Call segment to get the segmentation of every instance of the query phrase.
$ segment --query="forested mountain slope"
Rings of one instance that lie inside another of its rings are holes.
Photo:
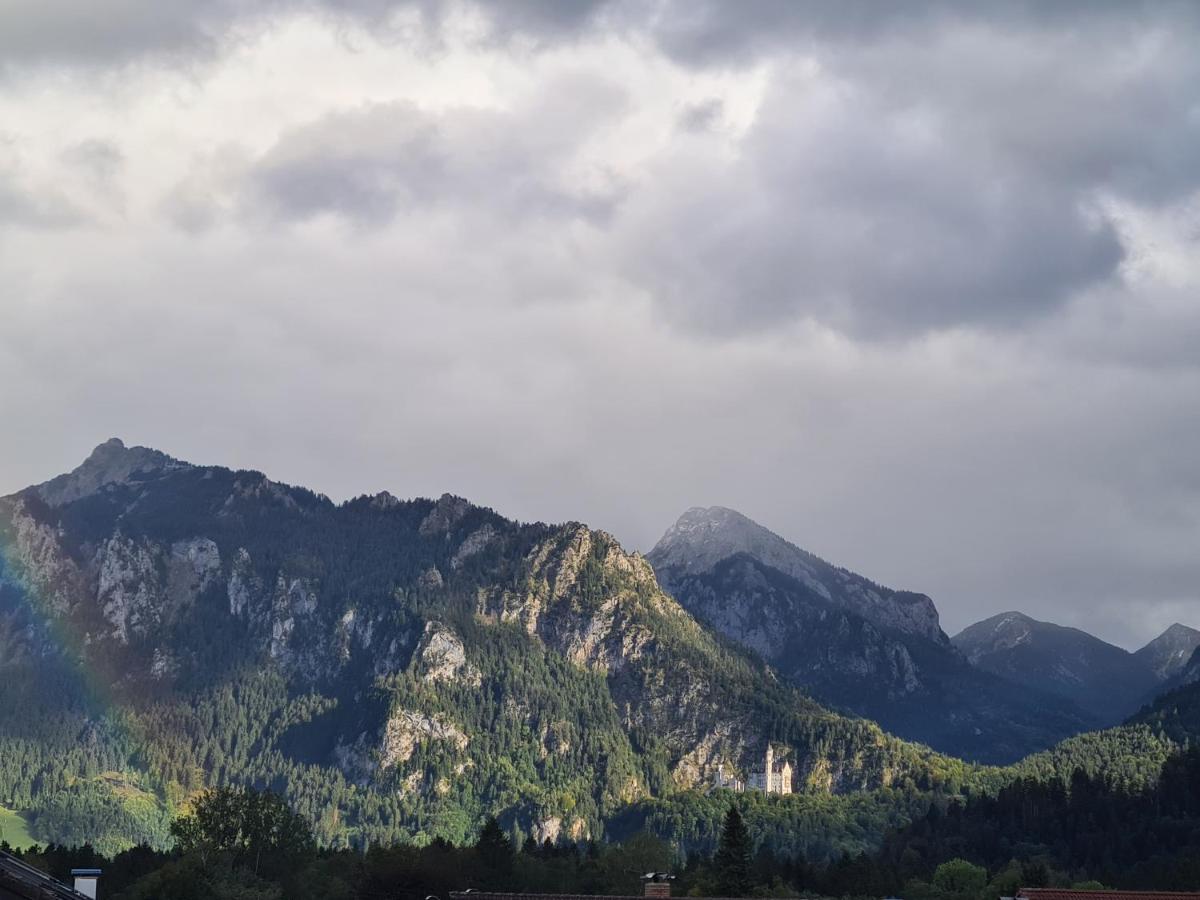
[[[821,700],[876,721],[893,733],[929,744],[940,751],[984,762],[1007,763],[1101,724],[1101,720],[1066,701],[1032,687],[1024,687],[973,667],[942,633],[932,601],[925,595],[889,589],[807,553],[733,510],[718,508],[688,510],[648,555],[663,586],[690,612],[733,640],[759,653],[783,674]]]
[[[162,841],[167,818],[191,792],[205,785],[246,782],[275,787],[315,823],[323,842],[361,844],[438,835],[460,841],[473,834],[484,814],[495,811],[512,830],[541,838],[602,836],[607,821],[633,802],[710,782],[719,763],[743,773],[757,764],[768,741],[796,767],[796,789],[818,795],[894,788],[916,793],[963,781],[966,766],[886,735],[875,724],[832,714],[779,680],[752,655],[712,635],[659,589],[648,563],[581,524],[521,525],[459,498],[401,501],[385,493],[337,505],[313,492],[272,482],[260,473],[194,466],[112,440],[71,474],[0,500],[0,804],[25,811],[39,837],[112,846],[142,837]]]

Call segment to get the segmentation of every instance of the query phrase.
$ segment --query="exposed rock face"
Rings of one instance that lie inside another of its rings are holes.
[[[97,553],[98,574],[97,601],[105,618],[113,627],[112,636],[122,643],[128,643],[131,635],[144,636],[148,630],[161,622],[164,605],[157,564],[150,548],[118,535],[109,539]]]
[[[690,509],[666,532],[648,556],[668,592],[679,578],[708,571],[721,561],[742,552],[798,580],[815,594],[878,625],[943,643],[948,640],[940,628],[936,607],[926,595],[884,588],[858,575],[836,567],[803,550],[736,511],[721,507]]]
[[[584,526],[570,526],[562,533],[534,548],[528,556],[529,566],[528,590],[523,595],[507,590],[481,596],[480,612],[504,622],[516,622],[578,665],[613,672],[640,655],[654,637],[645,626],[628,613],[648,595],[653,596],[654,573],[642,558],[625,554],[609,534],[591,531]],[[668,611],[670,607],[660,606],[659,611]]]
[[[1200,631],[1176,622],[1156,638],[1135,652],[1134,657],[1142,662],[1160,681],[1165,682],[1180,673],[1188,664],[1197,648],[1200,647]]]
[[[552,843],[556,843],[562,833],[562,817],[554,816],[545,819],[535,824],[531,835],[538,844],[542,844],[547,841]]]
[[[496,535],[493,525],[487,524],[470,534],[455,553],[451,560],[450,565],[452,569],[459,569],[466,560],[484,550],[492,541]]]
[[[311,617],[317,608],[317,592],[315,586],[310,580],[301,578],[287,578],[281,573],[277,580],[270,609],[270,637],[269,654],[271,658],[287,664],[293,660],[294,652],[290,642],[298,621]]]
[[[418,744],[428,741],[444,741],[460,751],[466,750],[469,738],[458,727],[439,716],[431,716],[407,710],[400,709],[393,712],[387,721],[379,751],[379,765],[381,769],[387,769],[409,761]]]
[[[971,667],[936,626],[936,615],[927,597],[892,591],[814,558],[730,510],[690,510],[649,555],[661,580],[686,609],[714,628],[757,653],[819,699],[880,722],[891,731],[950,753],[987,762],[1009,762],[1096,724],[1091,716],[1068,703],[1026,690]],[[927,607],[930,614],[914,620],[910,614]],[[769,559],[787,567],[787,571],[774,567]]]
[[[256,574],[248,551],[244,548],[239,548],[233,562],[227,588],[230,615],[241,617],[247,613],[254,599],[263,593],[262,581]]]
[[[719,762],[748,766],[757,760],[767,736],[749,708],[732,707],[715,696],[709,674],[679,660],[667,671],[654,661],[666,651],[659,634],[676,631],[707,645],[711,640],[694,620],[659,590],[650,565],[639,555],[625,553],[611,536],[572,524],[529,551],[525,593],[503,591],[480,595],[480,614],[519,625],[577,665],[606,674],[626,728],[651,730],[678,751],[671,770],[678,786],[687,787],[713,782]]]
[[[190,602],[219,581],[222,573],[222,563],[218,546],[210,539],[200,537],[174,543],[170,551],[168,566],[168,592],[174,597],[186,597]]]
[[[469,513],[472,507],[468,500],[444,493],[421,524],[418,532],[425,537],[448,533]]]
[[[461,639],[450,629],[438,623],[431,622],[426,625],[423,640],[416,655],[423,680],[429,683],[463,680],[477,686],[480,682],[480,673],[467,662],[466,651]]]
[[[85,579],[79,565],[63,550],[57,530],[33,516],[25,499],[4,498],[0,502],[0,519],[6,520],[11,537],[5,544],[5,553],[12,568],[13,577],[20,577],[28,586],[31,597],[48,612],[57,616],[66,615],[85,591]]]
[[[1175,677],[1173,683],[1179,685],[1188,685],[1200,682],[1200,648],[1197,648],[1193,653],[1189,661],[1184,667]]]
[[[150,477],[163,472],[185,468],[186,464],[159,452],[143,447],[128,448],[116,437],[97,447],[85,462],[69,474],[59,476],[35,488],[42,500],[51,506],[58,507],[93,494],[111,484],[125,484]]]

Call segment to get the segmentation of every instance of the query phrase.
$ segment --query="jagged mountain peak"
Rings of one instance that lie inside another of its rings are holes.
[[[1134,656],[1142,660],[1155,674],[1161,680],[1166,681],[1182,671],[1188,664],[1197,648],[1200,647],[1200,631],[1177,622],[1171,625],[1160,635],[1135,652]]]
[[[848,570],[840,568],[801,548],[741,513],[727,506],[691,507],[669,528],[647,556],[664,586],[669,590],[683,578],[707,572],[722,561],[738,554],[745,554],[797,580],[826,601],[852,611],[875,624],[945,643],[949,640],[941,630],[936,607],[928,596],[912,592],[891,590]]]
[[[114,437],[98,445],[80,465],[70,472],[56,477],[32,489],[44,502],[53,507],[65,505],[91,495],[111,484],[123,484],[161,472],[188,469],[190,465],[151,448],[139,446],[128,447],[120,438]]]
[[[662,537],[651,552],[671,565],[689,572],[704,570],[736,552],[750,553],[766,563],[774,565],[773,558],[781,557],[785,562],[797,556],[805,558],[812,556],[738,511],[724,506],[693,507],[684,512]]]

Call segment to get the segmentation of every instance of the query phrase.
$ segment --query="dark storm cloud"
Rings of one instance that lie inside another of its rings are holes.
[[[638,223],[629,235],[628,260],[633,278],[648,287],[675,319],[706,329],[757,328],[798,317],[812,317],[858,333],[911,332],[963,324],[1012,325],[1056,307],[1078,289],[1111,278],[1124,252],[1114,227],[1082,191],[1041,176],[1020,162],[990,155],[987,143],[960,139],[940,111],[886,106],[869,85],[855,84],[832,89],[798,81],[778,83],[761,110],[737,163],[696,164],[684,158],[670,160],[658,175],[666,183],[630,214]]]
[[[812,318],[858,334],[908,334],[955,326],[1016,326],[1058,310],[1085,289],[1117,280],[1128,251],[1112,212],[1112,202],[1170,206],[1200,187],[1200,68],[1194,8],[1177,4],[921,5],[754,3],[667,3],[650,28],[670,54],[693,65],[752,61],[796,50],[815,61],[820,74],[778,76],[735,162],[711,165],[682,156],[662,168],[673,189],[646,202],[630,243],[629,270],[660,302],[672,321],[715,332],[768,327],[797,318]]]

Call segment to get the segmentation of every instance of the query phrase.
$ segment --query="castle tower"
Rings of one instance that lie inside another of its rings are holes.
[[[789,761],[785,761],[780,774],[780,786],[779,793],[784,794],[792,794],[793,770]]]
[[[773,792],[774,755],[773,748],[768,741],[765,757],[764,782],[764,791],[769,794]]]

